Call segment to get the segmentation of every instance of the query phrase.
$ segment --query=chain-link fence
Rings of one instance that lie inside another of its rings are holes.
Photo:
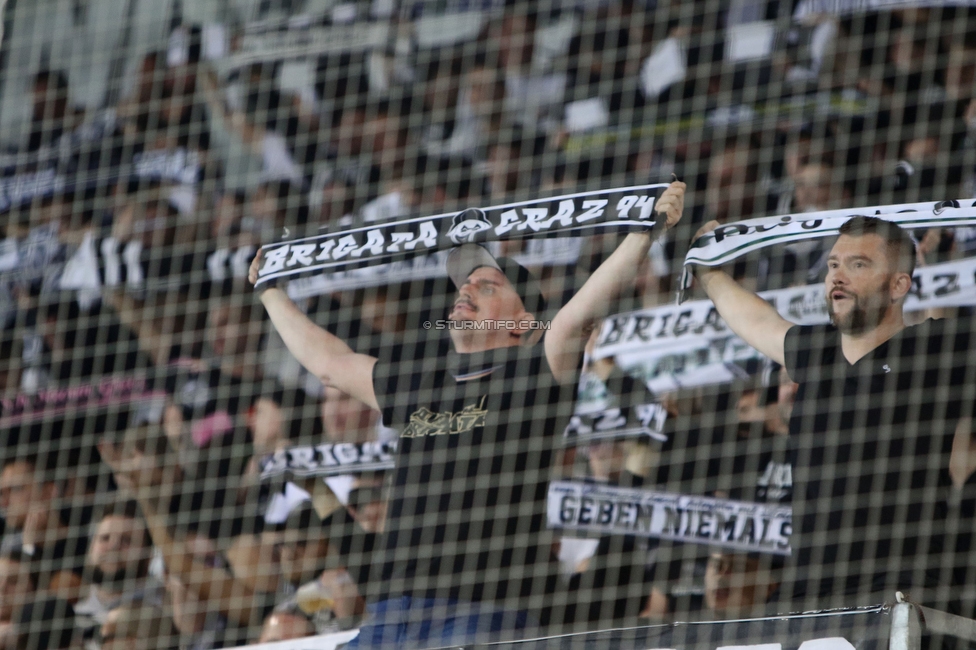
[[[0,502],[0,643],[19,648],[218,648],[360,628],[355,644],[434,647],[882,603],[902,589],[918,603],[968,617],[974,616],[972,561],[975,376],[970,315],[976,300],[976,148],[976,13],[963,2],[520,0],[6,0],[0,46]],[[606,643],[650,641],[606,632]],[[668,638],[690,648],[695,636]]]

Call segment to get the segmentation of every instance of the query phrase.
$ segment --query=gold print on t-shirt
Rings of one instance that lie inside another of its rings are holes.
[[[434,413],[425,407],[421,407],[411,415],[407,425],[401,434],[401,437],[410,438],[450,434],[458,434],[470,431],[480,426],[484,426],[487,410],[483,408],[485,396],[482,396],[479,403],[464,406],[460,412]]]

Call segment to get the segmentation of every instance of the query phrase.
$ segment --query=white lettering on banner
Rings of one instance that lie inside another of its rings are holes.
[[[336,273],[356,270],[357,262],[396,263],[388,259],[406,253],[429,253],[475,239],[487,243],[514,236],[529,240],[565,238],[576,239],[580,230],[629,228],[654,224],[651,218],[657,192],[664,191],[665,183],[581,193],[533,200],[485,208],[477,208],[426,218],[408,218],[397,222],[266,245],[265,262],[259,270],[258,285],[278,277],[292,277],[306,272],[326,270]],[[598,196],[613,196],[614,216],[605,215],[611,199]]]
[[[272,273],[283,270],[290,246],[286,245],[281,247],[267,250],[265,254],[265,261],[259,271],[259,275],[263,276]]]
[[[639,219],[645,219],[649,216],[654,204],[654,197],[646,196],[626,195],[619,200],[616,207],[618,214],[618,219],[628,219],[630,210],[636,207],[641,209]]]
[[[335,247],[332,252],[332,259],[339,260],[353,252],[357,248],[358,244],[355,236],[351,235],[347,235],[338,240]]]
[[[418,244],[423,243],[424,247],[428,249],[432,249],[436,248],[438,239],[438,233],[437,229],[431,221],[426,221],[421,224],[419,234],[415,240],[408,242],[405,246],[405,250],[415,250]]]
[[[564,200],[560,202],[558,210],[556,214],[541,226],[545,229],[551,228],[554,223],[558,221],[561,227],[568,227],[572,225],[572,217],[575,212],[575,205],[573,201],[569,200]]]
[[[924,228],[969,226],[976,225],[976,203],[969,199],[960,201],[947,201],[889,205],[826,211],[753,219],[722,225],[694,241],[685,258],[685,265],[697,264],[711,267],[725,264],[746,254],[770,246],[836,235],[841,225],[854,216],[878,216],[910,230]]]
[[[593,356],[599,358],[621,355],[638,354],[645,355],[650,349],[658,349],[667,354],[673,352],[675,344],[687,342],[700,348],[708,347],[709,342],[727,338],[732,334],[711,301],[701,300],[611,316],[604,320]],[[976,257],[960,260],[916,269],[913,279],[913,286],[905,302],[905,310],[912,313],[933,308],[976,305]],[[822,284],[764,292],[758,294],[775,307],[786,320],[803,325],[823,324],[829,322]]]
[[[600,534],[630,534],[702,544],[721,546],[739,551],[786,555],[791,554],[792,510],[789,506],[745,502],[698,496],[675,494],[568,481],[554,481],[549,485],[547,515],[549,527],[590,531]]]
[[[544,228],[545,219],[550,214],[547,208],[525,208],[523,212],[526,218],[524,222],[517,227],[520,232],[530,227],[532,231],[537,232]]]
[[[584,210],[583,214],[577,217],[577,223],[582,223],[601,217],[608,202],[605,198],[601,200],[593,200],[583,201],[582,206]]]
[[[311,256],[317,247],[313,244],[301,244],[291,247],[291,256],[285,266],[295,266],[296,264],[307,265],[311,264],[312,260]]]
[[[334,240],[331,240],[321,243],[321,250],[320,254],[316,257],[316,261],[327,261],[331,259],[331,251],[334,246],[336,242]]]
[[[385,245],[386,243],[382,231],[378,230],[371,230],[367,232],[367,242],[360,248],[353,252],[352,257],[361,257],[364,251],[368,250],[374,255],[378,255],[384,252]]]
[[[387,247],[387,252],[396,253],[401,251],[400,246],[402,244],[410,243],[415,237],[412,233],[391,233],[391,245]]]
[[[278,451],[262,460],[260,464],[262,481],[286,474],[297,476],[327,476],[345,474],[352,472],[372,471],[393,468],[396,449],[396,443],[368,442],[359,444],[348,443],[326,444],[314,446],[293,447]]]

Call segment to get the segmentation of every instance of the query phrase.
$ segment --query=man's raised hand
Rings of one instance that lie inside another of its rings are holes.
[[[259,247],[255,256],[249,268],[248,275],[248,279],[252,286],[256,284],[262,260],[262,249]]]
[[[670,229],[676,225],[680,220],[682,216],[684,207],[684,199],[686,188],[686,183],[679,181],[673,181],[665,191],[658,199],[655,206],[656,212],[667,214],[666,228]]]
[[[693,237],[692,242],[697,241],[701,237],[715,230],[720,224],[717,220],[712,220],[702,225]]]

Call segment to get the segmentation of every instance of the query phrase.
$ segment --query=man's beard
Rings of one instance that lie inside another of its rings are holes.
[[[92,568],[92,582],[101,587],[115,590],[128,588],[128,583],[144,578],[148,575],[150,559],[143,559],[134,564],[130,563],[123,566],[112,572],[105,572],[100,567],[96,566]]]
[[[860,296],[853,294],[846,294],[853,304],[846,315],[840,316],[834,312],[833,301],[828,294],[826,301],[827,311],[831,322],[842,334],[857,335],[862,334],[876,327],[883,319],[891,308],[890,302],[882,299],[872,305],[869,300],[863,302]]]

